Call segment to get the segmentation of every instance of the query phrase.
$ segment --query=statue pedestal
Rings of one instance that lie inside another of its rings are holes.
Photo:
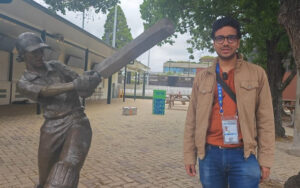
[[[123,107],[123,113],[121,114],[126,115],[137,115],[137,107]]]

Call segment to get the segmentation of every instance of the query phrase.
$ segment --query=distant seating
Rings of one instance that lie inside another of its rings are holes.
[[[179,92],[178,94],[168,94],[168,97],[166,99],[166,104],[168,104],[168,108],[171,109],[173,106],[174,108],[175,102],[176,101],[180,101],[182,105],[185,105],[187,101],[188,103],[190,99],[190,95],[183,95]]]
[[[283,110],[285,114],[291,117],[291,121],[289,125],[288,126],[292,127],[294,126],[295,118],[295,102],[297,101],[291,100],[284,100],[283,103]]]

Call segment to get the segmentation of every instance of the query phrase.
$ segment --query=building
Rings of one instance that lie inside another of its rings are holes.
[[[115,49],[108,45],[98,38],[54,13],[32,0],[14,0],[10,3],[6,4],[0,4],[0,104],[10,104],[19,101],[28,100],[16,92],[16,84],[25,69],[24,63],[19,63],[15,60],[17,53],[15,47],[15,42],[18,35],[24,32],[33,32],[39,35],[52,47],[53,51],[48,51],[46,59],[57,59],[68,66],[73,70],[80,74],[86,70],[90,70],[95,64],[99,63],[114,53]],[[104,79],[94,94],[94,95],[88,99],[106,99],[108,91],[108,79]],[[117,73],[112,76],[112,85],[117,86],[118,75]],[[111,90],[117,90],[113,86]]]
[[[130,63],[119,72],[118,87],[119,93],[122,96],[126,95],[126,89],[134,89],[134,92],[135,94],[137,89],[142,89],[143,95],[144,97],[145,91],[146,81],[148,76],[147,76],[150,69],[149,67],[141,63],[140,61],[135,60],[131,63]],[[126,78],[125,76],[126,74]]]
[[[187,75],[187,76],[191,75],[195,75],[199,70],[209,67],[213,63],[214,57],[206,56],[202,58],[200,58],[200,62],[198,63],[186,61],[172,61],[170,60],[164,63],[163,66],[163,72],[166,73],[170,73],[182,75]]]
[[[192,87],[193,81],[195,76],[197,72],[210,66],[211,66],[215,58],[216,57],[207,56],[203,56],[205,57],[200,58],[199,63],[192,62],[186,61],[174,61],[170,60],[164,63],[163,66],[163,74],[155,73],[151,73],[149,77],[149,84],[152,85],[170,86],[177,87]]]
[[[143,82],[141,80],[147,75],[144,75],[150,71],[150,67],[147,66],[143,64],[139,61],[135,60],[133,63],[127,65],[126,76],[126,83],[129,84],[133,84],[136,79],[138,85],[139,84]]]
[[[192,76],[184,76],[168,75],[164,75],[155,73],[151,73],[149,76],[149,85],[165,86],[176,87],[187,87],[191,88],[194,80],[194,77]]]

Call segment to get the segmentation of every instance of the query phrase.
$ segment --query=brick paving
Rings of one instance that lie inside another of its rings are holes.
[[[154,188],[167,187],[171,188],[200,187],[198,177],[192,179],[186,175],[183,165],[182,147],[183,131],[187,105],[175,104],[175,108],[171,110],[166,109],[166,114],[162,116],[158,115],[152,115],[152,100],[138,100],[126,99],[125,103],[118,99],[112,101],[112,104],[108,105],[103,102],[88,102],[86,112],[90,120],[93,131],[93,136],[91,148],[81,173],[79,188],[90,188],[99,187],[103,188],[122,187]],[[35,114],[35,105],[29,104],[24,105],[18,105],[0,106],[0,188],[28,188],[32,188],[38,179],[37,162],[37,152],[39,137],[39,129],[43,121],[43,117]],[[276,145],[276,159],[271,178],[278,183],[282,183],[289,177],[300,171],[300,158],[288,155],[285,151],[291,144],[291,142],[279,141]],[[133,116],[122,116],[122,106],[136,106],[138,109],[138,114]]]

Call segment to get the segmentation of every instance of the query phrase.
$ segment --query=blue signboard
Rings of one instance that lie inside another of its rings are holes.
[[[165,107],[166,91],[164,90],[153,90],[153,108],[152,112],[153,114],[164,115],[165,113]]]

